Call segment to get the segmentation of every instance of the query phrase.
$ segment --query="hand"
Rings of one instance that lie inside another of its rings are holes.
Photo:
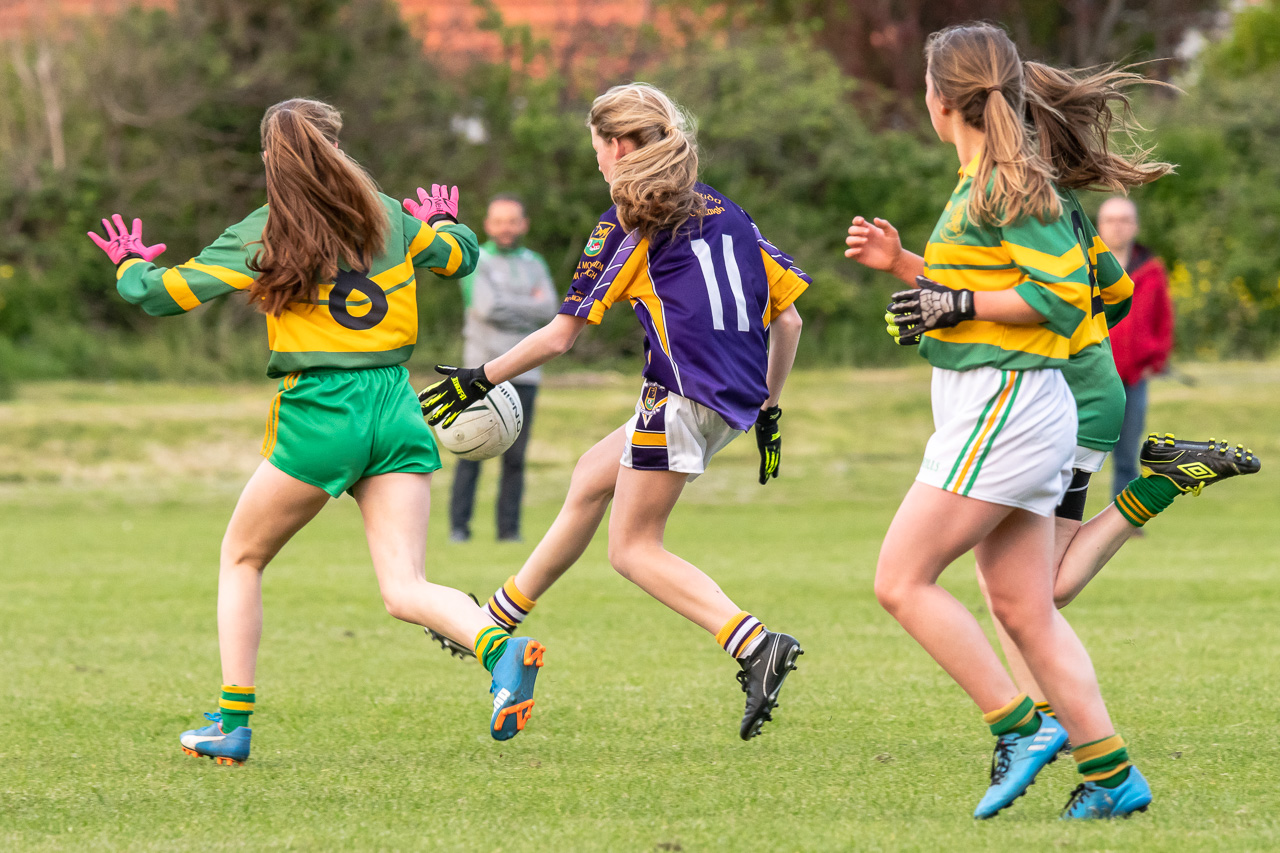
[[[756,440],[761,456],[759,475],[759,483],[764,486],[770,477],[777,478],[780,464],[781,440],[779,421],[782,413],[779,405],[760,410],[755,425]]]
[[[923,276],[916,276],[917,288],[894,293],[888,309],[894,322],[902,332],[918,335],[927,331],[953,327],[964,321],[975,319],[974,292],[967,289],[951,289]],[[907,331],[918,326],[919,332]]]
[[[911,324],[900,327],[896,321],[896,317],[891,310],[887,310],[884,316],[887,324],[886,330],[898,346],[917,346],[924,331],[918,324]]]
[[[887,220],[876,218],[870,223],[861,216],[853,218],[845,243],[849,248],[845,252],[845,256],[853,259],[873,269],[892,272],[902,253],[902,245],[898,232]]]
[[[106,219],[102,220],[107,235],[106,239],[93,232],[88,232],[88,236],[101,249],[105,252],[114,264],[118,265],[130,256],[138,257],[148,262],[152,261],[167,248],[165,244],[157,244],[150,247],[143,245],[141,237],[142,220],[134,218],[131,231],[127,230],[123,219],[118,213],[112,216],[114,223]]]
[[[449,427],[460,414],[488,394],[495,387],[486,377],[483,364],[477,368],[461,368],[444,365],[436,365],[436,372],[446,377],[420,392],[418,396],[423,413],[430,425],[442,424],[445,428]]]
[[[446,219],[455,223],[458,221],[458,189],[455,185],[451,190],[447,185],[433,184],[430,194],[422,187],[417,188],[418,202],[408,199],[403,199],[403,205],[409,214],[430,225],[434,225],[438,220]]]

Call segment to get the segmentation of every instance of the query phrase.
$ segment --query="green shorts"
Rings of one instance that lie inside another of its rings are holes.
[[[319,369],[286,375],[272,404],[261,453],[280,471],[338,497],[363,478],[392,472],[431,473],[441,468],[440,457],[433,434],[423,418],[420,406],[403,365],[362,370]]]

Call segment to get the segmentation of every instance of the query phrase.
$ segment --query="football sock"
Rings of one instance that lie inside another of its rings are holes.
[[[219,703],[222,729],[224,733],[229,733],[242,726],[247,727],[249,718],[254,713],[255,693],[255,686],[223,685]]]
[[[484,608],[487,616],[500,628],[509,634],[513,632],[527,616],[536,603],[521,593],[516,586],[515,577],[513,576],[491,596]]]
[[[1027,693],[1023,693],[1003,707],[983,715],[984,722],[988,725],[992,734],[998,736],[1012,732],[1022,736],[1033,734],[1040,728],[1040,720],[1033,702]]]
[[[1128,776],[1129,761],[1125,742],[1118,734],[1076,747],[1071,751],[1077,763],[1077,768],[1086,782],[1094,782],[1102,787],[1113,788],[1123,783]]]
[[[508,633],[497,627],[488,627],[483,629],[477,634],[474,645],[475,654],[487,671],[491,672],[501,656],[506,645],[510,639]]]
[[[1035,710],[1041,712],[1050,717],[1056,719],[1056,715],[1053,710],[1049,702],[1045,701],[1033,703]]]
[[[1171,481],[1162,476],[1144,477],[1139,476],[1132,481],[1115,499],[1115,505],[1126,520],[1135,527],[1141,527],[1148,521],[1167,508],[1181,492]]]
[[[743,610],[729,620],[716,635],[716,641],[735,658],[743,658],[752,654],[764,639],[765,629],[760,621]]]

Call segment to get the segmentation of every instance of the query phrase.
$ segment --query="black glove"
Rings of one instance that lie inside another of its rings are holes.
[[[919,325],[911,324],[900,327],[897,323],[894,315],[890,309],[892,305],[887,307],[885,315],[886,329],[897,345],[902,346],[917,346],[924,331]]]
[[[759,483],[764,486],[770,477],[774,478],[778,476],[782,443],[779,424],[781,410],[778,405],[760,410],[755,425],[756,440],[761,456],[759,475]]]
[[[442,424],[445,428],[449,427],[460,414],[488,394],[495,386],[486,377],[483,365],[476,368],[461,368],[436,364],[435,371],[447,377],[420,392],[418,396],[424,415],[431,426]]]
[[[927,331],[953,327],[964,321],[975,319],[974,292],[967,289],[951,289],[923,276],[916,276],[917,288],[894,293],[888,309],[893,321],[900,329],[900,339],[914,334],[918,342],[919,335]]]

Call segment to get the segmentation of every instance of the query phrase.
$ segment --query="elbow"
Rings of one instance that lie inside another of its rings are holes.
[[[553,337],[550,344],[553,355],[558,357],[570,351],[575,342],[576,335],[561,334]]]
[[[794,306],[790,306],[773,321],[776,325],[780,326],[783,331],[793,336],[798,337],[802,331],[803,325],[803,321],[800,315]]]

